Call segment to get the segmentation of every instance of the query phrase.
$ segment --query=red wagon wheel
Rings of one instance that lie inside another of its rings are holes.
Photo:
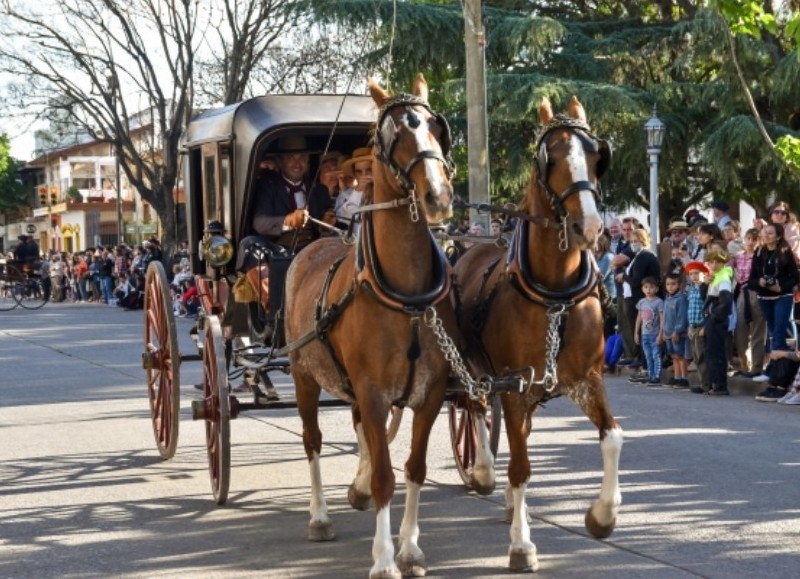
[[[472,471],[475,461],[478,445],[477,422],[481,417],[467,404],[467,394],[461,391],[448,404],[449,426],[452,450],[458,472],[465,485],[472,488]],[[487,409],[485,420],[489,433],[489,442],[493,457],[496,457],[499,441],[501,425],[502,406],[499,396],[490,396],[490,404]]]
[[[175,322],[167,278],[161,262],[150,262],[146,275],[144,307],[145,317],[145,324],[143,366],[146,371],[147,385],[154,433],[158,450],[162,458],[169,459],[174,456],[177,445],[179,426],[180,394],[180,381],[179,377],[180,359]]]
[[[203,361],[203,389],[204,397],[203,404],[209,472],[214,499],[218,505],[225,504],[228,494],[230,478],[230,437],[231,403],[227,377],[227,365],[221,327],[217,316],[209,316],[204,320]]]

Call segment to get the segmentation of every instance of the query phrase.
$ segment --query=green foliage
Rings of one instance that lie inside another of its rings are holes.
[[[761,29],[766,30],[772,34],[776,34],[777,27],[774,15],[766,11],[761,0],[712,0],[711,7],[717,9],[727,21],[733,33],[747,35],[761,39]]]
[[[777,140],[775,144],[777,149],[785,161],[800,171],[800,138],[789,135],[784,135]]]
[[[25,189],[19,179],[17,162],[10,155],[10,146],[8,137],[4,134],[0,134],[0,210],[17,210],[28,205],[28,201]]]

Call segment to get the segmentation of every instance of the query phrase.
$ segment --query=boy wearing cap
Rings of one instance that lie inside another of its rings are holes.
[[[341,192],[336,201],[335,209],[337,224],[346,229],[352,224],[352,232],[357,235],[360,224],[360,216],[359,209],[364,203],[367,188],[372,182],[372,149],[367,147],[355,149],[351,157],[343,162],[341,166],[343,174],[347,177],[354,179],[353,186]]]
[[[706,357],[712,387],[706,394],[713,395],[729,395],[727,384],[727,354],[726,341],[733,300],[733,283],[734,276],[732,268],[727,265],[729,258],[727,252],[719,250],[712,250],[706,256],[706,261],[711,273],[711,280],[709,284],[707,296],[704,306],[705,320],[702,330],[705,337]]]
[[[705,356],[705,339],[701,330],[704,322],[703,307],[706,297],[708,287],[704,280],[709,271],[708,267],[703,262],[693,261],[686,264],[686,271],[689,277],[686,288],[687,300],[687,314],[689,327],[688,334],[690,342],[691,359],[693,359],[700,379],[700,385],[690,387],[691,392],[701,394],[711,389],[711,383]]]

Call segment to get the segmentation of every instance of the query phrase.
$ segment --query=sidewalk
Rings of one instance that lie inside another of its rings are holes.
[[[753,398],[767,387],[767,382],[757,382],[751,379],[740,376],[728,376],[728,389],[732,395],[741,395]],[[690,382],[692,386],[701,385],[697,371],[690,369],[688,376]],[[626,366],[619,366],[620,371],[620,375],[626,379],[639,370],[633,370]],[[672,378],[672,368],[663,368],[662,373],[664,380],[668,380]]]

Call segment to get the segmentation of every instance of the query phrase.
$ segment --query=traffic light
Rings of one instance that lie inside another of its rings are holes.
[[[44,186],[40,186],[38,190],[40,201],[40,205],[42,206],[46,206],[47,204],[47,188]]]
[[[57,203],[58,191],[57,189],[54,185],[50,190],[50,201],[51,205],[55,205]]]

